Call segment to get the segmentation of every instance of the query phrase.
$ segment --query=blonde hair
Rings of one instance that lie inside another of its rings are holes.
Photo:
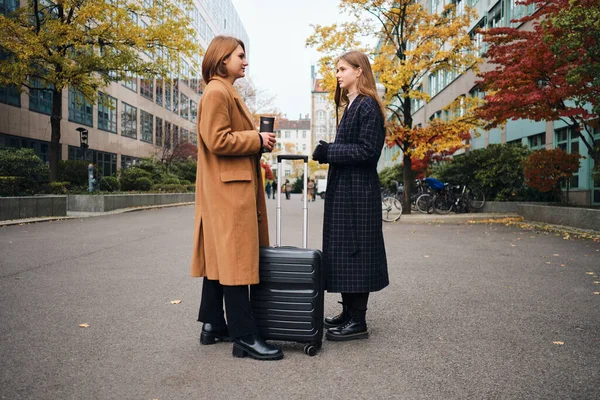
[[[338,60],[343,60],[355,69],[361,68],[362,74],[358,77],[357,86],[357,93],[373,98],[377,103],[385,121],[385,108],[378,95],[374,75],[368,57],[363,53],[359,51],[353,50],[342,55]],[[338,114],[339,109],[349,103],[348,93],[347,89],[342,89],[338,81],[336,88],[334,98],[336,106],[336,125],[339,120]]]
[[[240,45],[245,52],[245,45],[241,40],[230,36],[225,36],[219,35],[214,38],[209,45],[202,62],[202,77],[205,83],[207,83],[216,75],[220,76],[224,78],[228,76],[225,64],[223,63],[235,50]]]

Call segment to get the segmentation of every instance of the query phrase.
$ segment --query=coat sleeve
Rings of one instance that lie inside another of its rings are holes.
[[[355,129],[359,129],[358,139],[358,143],[330,143],[327,152],[327,162],[331,164],[347,164],[376,163],[379,159],[385,138],[385,133],[383,125],[383,118],[375,101],[365,101],[359,104],[358,117],[358,123]]]
[[[255,130],[243,131],[232,131],[228,95],[218,90],[211,90],[204,94],[202,101],[201,115],[199,116],[198,129],[199,133],[210,152],[218,155],[233,156],[241,156],[259,153],[261,146],[259,133]]]

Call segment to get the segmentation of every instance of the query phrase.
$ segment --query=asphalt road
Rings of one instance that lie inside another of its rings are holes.
[[[230,344],[198,345],[200,325],[196,320],[202,280],[189,278],[193,208],[189,206],[0,228],[0,399],[352,399],[600,399],[600,294],[600,284],[594,284],[600,271],[600,243],[583,240],[566,240],[556,235],[500,225],[442,223],[386,224],[384,228],[388,255],[391,286],[372,295],[367,316],[371,337],[367,340],[342,343],[326,342],[317,357],[305,356],[301,345],[283,344],[285,359],[276,363],[232,358]],[[284,203],[284,245],[301,243],[301,203],[297,195]],[[310,247],[320,247],[323,201],[310,203]],[[337,295],[326,295],[326,313],[338,312]],[[275,201],[268,201],[273,242]]]

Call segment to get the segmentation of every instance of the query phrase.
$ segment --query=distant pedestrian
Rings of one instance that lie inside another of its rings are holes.
[[[290,184],[289,180],[286,180],[285,183],[285,188],[286,200],[290,200],[291,196],[292,188],[291,182]]]
[[[326,325],[330,327],[326,333],[326,339],[341,341],[367,338],[366,310],[370,292],[378,291],[388,286],[389,282],[386,254],[382,229],[380,184],[376,168],[385,140],[384,113],[378,97],[374,78],[368,57],[361,52],[352,51],[345,54],[338,60],[336,77],[338,82],[335,93],[336,115],[339,108],[344,107],[344,113],[338,127],[335,141],[331,144],[321,140],[313,153],[313,160],[329,164],[328,180],[325,201],[322,246],[327,274],[327,288],[329,292],[341,293],[343,309],[338,316],[325,318]]]
[[[315,199],[315,184],[313,179],[310,179],[307,185],[308,187],[308,201],[314,201]]]
[[[259,283],[259,246],[270,246],[266,204],[259,161],[262,147],[272,150],[276,142],[275,133],[257,132],[252,123],[252,117],[239,94],[233,85],[236,80],[244,77],[247,65],[245,47],[242,41],[233,37],[217,36],[210,42],[202,63],[202,74],[206,87],[198,108],[198,164],[196,182],[196,198],[191,276],[204,278],[198,320],[203,322],[199,343],[206,345],[213,344],[217,341],[233,341],[233,357],[249,356],[261,360],[276,360],[284,357],[281,349],[266,342],[260,334],[251,310],[249,296],[249,285]],[[224,301],[226,310],[227,322],[223,310]]]
[[[268,199],[272,198],[271,197],[271,191],[272,187],[271,186],[271,182],[267,181],[265,189],[267,196]]]
[[[277,180],[275,179],[273,179],[272,188],[273,199],[276,199],[277,191]]]

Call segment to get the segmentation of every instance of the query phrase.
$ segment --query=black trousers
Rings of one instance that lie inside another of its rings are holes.
[[[368,299],[369,297],[369,292],[364,293],[342,293],[342,302],[347,306],[356,310],[365,311],[367,310]]]
[[[219,326],[227,325],[229,330],[229,335],[234,339],[258,333],[256,323],[251,311],[248,288],[248,285],[234,286],[229,286],[221,285],[218,281],[210,280],[205,277],[203,282],[203,286],[200,306],[199,310],[198,321],[213,324]],[[225,300],[225,304],[227,319],[226,323],[223,307],[223,300]]]

